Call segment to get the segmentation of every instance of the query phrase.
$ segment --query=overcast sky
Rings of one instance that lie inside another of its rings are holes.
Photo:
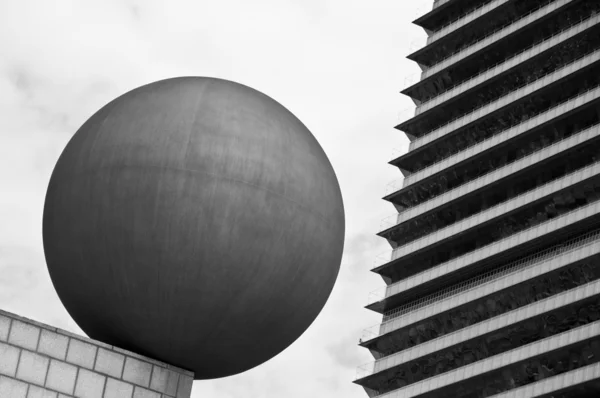
[[[405,59],[414,40],[424,39],[424,32],[409,22],[429,7],[433,0],[200,0],[193,1],[171,0],[0,0],[0,308],[75,332],[82,333],[63,308],[53,288],[44,262],[41,227],[44,194],[54,165],[66,143],[83,122],[108,101],[140,85],[170,77],[192,75],[217,77],[244,83],[278,100],[304,122],[323,146],[337,172],[345,202],[347,225],[345,251],[340,275],[326,307],[308,331],[281,355],[243,374],[219,380],[194,382],[193,397],[254,398],[367,397],[363,389],[351,383],[357,365],[373,360],[367,351],[356,346],[362,329],[378,322],[381,318],[364,308],[369,292],[384,285],[380,278],[370,272],[376,255],[391,248],[376,235],[381,219],[393,213],[393,206],[381,200],[387,183],[402,175],[388,164],[394,148],[406,150],[408,142],[402,133],[393,129],[399,113],[413,104],[399,93],[405,77],[419,71],[416,65]]]

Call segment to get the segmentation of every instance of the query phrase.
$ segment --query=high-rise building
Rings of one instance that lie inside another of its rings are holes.
[[[407,57],[419,64],[422,76],[403,90],[416,104],[414,115],[396,126],[411,139],[408,152],[390,161],[404,176],[402,184],[393,187],[384,199],[392,203],[398,211],[378,235],[390,242],[393,250],[373,269],[388,285],[374,294],[366,308],[383,314],[383,322],[366,330],[359,344],[372,352],[375,361],[359,368],[356,383],[364,387],[369,395],[388,398],[477,397],[600,397],[600,0],[436,0],[431,11],[414,21],[428,33],[427,44]]]

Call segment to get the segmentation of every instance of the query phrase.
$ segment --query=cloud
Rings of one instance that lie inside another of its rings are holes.
[[[24,1],[0,3],[0,182],[0,308],[77,332],[81,332],[67,314],[54,291],[44,263],[41,235],[41,220],[45,190],[54,164],[70,137],[91,114],[113,98],[133,88],[155,80],[180,75],[206,75],[234,80],[261,90],[285,105],[311,129],[326,151],[337,172],[344,196],[347,221],[346,248],[339,279],[325,308],[309,330],[282,354],[254,370],[228,378],[194,383],[194,397],[365,397],[361,388],[352,384],[355,366],[373,359],[356,345],[362,329],[376,323],[381,317],[364,309],[369,291],[382,286],[381,278],[369,272],[375,255],[390,247],[375,235],[381,218],[393,212],[393,207],[380,199],[388,181],[401,175],[387,164],[394,147],[407,148],[407,139],[393,128],[398,111],[413,104],[398,94],[405,76],[419,70],[404,58],[413,39],[424,34],[408,24],[417,7],[430,1],[396,1],[321,0],[301,1],[284,0],[162,1],[156,0]]]

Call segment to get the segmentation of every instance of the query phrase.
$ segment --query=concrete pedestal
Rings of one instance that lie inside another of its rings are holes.
[[[71,397],[94,398],[190,398],[194,373],[124,350],[9,313],[0,310],[0,398],[58,398]]]

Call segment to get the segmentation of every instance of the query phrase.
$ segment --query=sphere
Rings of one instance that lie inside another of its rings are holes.
[[[292,113],[270,97],[246,86],[224,80],[200,77],[182,77],[155,82],[135,89],[110,102],[87,120],[71,139],[56,164],[48,186],[43,215],[43,241],[48,270],[54,286],[64,306],[82,330],[92,338],[193,371],[196,379],[218,378],[243,372],[274,357],[299,337],[319,314],[330,294],[338,274],[343,248],[345,223],[341,193],[334,170],[314,136]]]

